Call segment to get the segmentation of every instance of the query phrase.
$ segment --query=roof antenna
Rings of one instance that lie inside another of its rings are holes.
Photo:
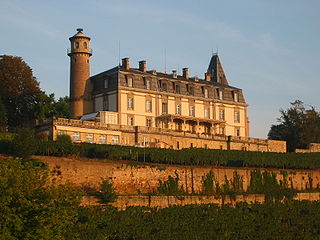
[[[165,60],[164,64],[164,69],[166,74],[166,47],[164,50],[164,62]]]
[[[120,52],[121,48],[120,41],[119,39],[118,46],[118,66],[120,66]]]

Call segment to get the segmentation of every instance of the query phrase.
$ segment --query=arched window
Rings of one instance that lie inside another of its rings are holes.
[[[83,45],[84,48],[87,49],[87,42],[84,42]]]

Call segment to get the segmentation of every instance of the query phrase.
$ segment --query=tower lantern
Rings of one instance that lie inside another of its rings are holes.
[[[90,102],[91,98],[90,69],[90,58],[92,54],[90,47],[90,37],[86,36],[83,32],[83,28],[78,28],[77,33],[73,36],[69,38],[72,47],[68,51],[68,55],[70,58],[70,108],[71,118],[77,118],[83,115],[92,111]]]

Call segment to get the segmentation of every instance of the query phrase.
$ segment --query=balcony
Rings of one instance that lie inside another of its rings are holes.
[[[87,49],[81,48],[77,49],[73,49],[69,48],[67,50],[67,55],[69,55],[77,53],[83,53],[87,54],[92,55],[92,50],[91,48]]]

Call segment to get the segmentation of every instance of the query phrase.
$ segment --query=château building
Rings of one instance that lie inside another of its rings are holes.
[[[230,85],[217,53],[212,56],[206,72],[202,78],[197,76],[190,76],[188,67],[183,69],[181,74],[174,70],[170,73],[159,72],[148,68],[145,60],[140,61],[135,69],[131,64],[129,58],[122,58],[122,64],[93,76],[90,76],[90,58],[92,54],[90,46],[90,38],[84,34],[82,29],[77,29],[77,33],[69,39],[72,47],[67,51],[70,58],[70,108],[72,119],[56,119],[39,128],[54,138],[59,134],[69,134],[74,142],[83,141],[89,142],[170,148],[177,149],[193,147],[263,151],[285,151],[285,142],[261,139],[249,138],[249,122],[247,114],[247,106],[242,89]]]

